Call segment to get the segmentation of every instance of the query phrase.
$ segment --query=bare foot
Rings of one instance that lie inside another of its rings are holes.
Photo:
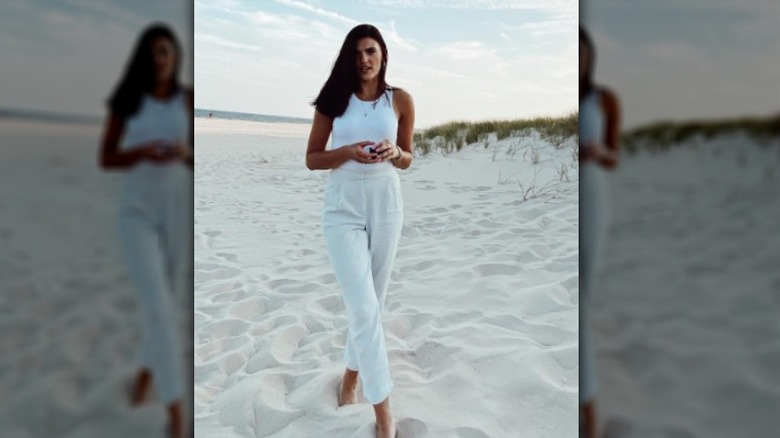
[[[338,405],[341,406],[358,403],[357,385],[358,381],[358,372],[346,368],[340,389]]]
[[[136,375],[130,390],[130,402],[132,406],[139,406],[148,400],[152,379],[151,371],[145,368],[141,368]]]
[[[376,434],[377,438],[397,438],[397,432],[395,422],[390,412],[389,397],[381,403],[374,405],[375,414],[376,416]]]
[[[181,405],[178,401],[168,405],[168,419],[169,417],[168,430],[169,438],[184,438],[184,430]]]
[[[389,423],[381,426],[377,423],[376,430],[376,434],[377,438],[398,438],[395,422],[391,419]]]
[[[580,436],[583,438],[596,438],[597,434],[597,419],[595,401],[591,400],[582,404],[580,408],[580,416],[581,420],[580,429]]]

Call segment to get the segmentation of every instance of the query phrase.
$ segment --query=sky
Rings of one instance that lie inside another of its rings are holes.
[[[568,114],[578,109],[578,18],[576,1],[503,1],[493,0],[417,1],[413,0],[333,1],[309,0],[195,0],[195,102],[197,108],[311,118],[315,110],[309,104],[316,96],[326,79],[347,33],[357,24],[370,23],[379,28],[389,47],[387,83],[406,89],[415,101],[417,129],[453,120],[505,119]]]
[[[164,21],[172,27],[183,44],[185,53],[181,76],[185,83],[192,84],[192,2],[180,0],[159,1],[153,0],[124,1],[120,0],[1,0],[0,5],[0,52],[2,59],[0,70],[0,107],[103,117],[105,113],[105,101],[118,82],[142,29],[154,21]]]
[[[158,19],[170,23],[185,43],[184,82],[196,85],[197,107],[311,118],[313,110],[308,104],[325,80],[346,33],[357,23],[371,22],[382,30],[390,47],[389,83],[409,89],[416,101],[418,127],[455,119],[476,120],[566,113],[576,107],[577,4],[571,1],[424,0],[256,0],[252,1],[198,0],[194,2],[194,26],[191,0],[117,0],[1,0],[0,5],[0,106],[98,116],[104,115],[105,101],[118,80],[142,27]],[[776,0],[595,0],[583,3],[582,16],[596,42],[598,53],[596,79],[620,94],[625,128],[659,120],[764,115],[780,111],[780,3]],[[196,29],[194,65],[191,31]]]
[[[616,91],[621,101],[626,128],[658,120],[733,117],[745,115],[767,115],[780,112],[780,2],[775,0],[666,0],[597,0],[583,3],[581,15],[594,39],[597,50],[596,80]]]

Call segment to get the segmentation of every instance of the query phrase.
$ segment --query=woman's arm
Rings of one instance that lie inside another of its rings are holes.
[[[170,142],[160,141],[153,141],[145,143],[128,151],[123,151],[119,150],[119,142],[124,132],[124,119],[115,114],[110,112],[106,121],[99,154],[99,165],[104,169],[126,169],[131,168],[143,160],[162,163],[176,159],[175,155],[169,153],[170,147]]]
[[[414,103],[411,95],[404,90],[398,89],[393,94],[395,104],[399,111],[399,119],[397,135],[397,145],[400,149],[401,154],[391,161],[397,167],[401,169],[407,169],[411,165],[413,158],[413,134],[415,118],[415,114]]]
[[[411,164],[413,156],[414,105],[410,94],[405,91],[400,89],[396,89],[393,94],[393,105],[395,110],[399,117],[397,134],[396,139],[398,144],[394,144],[387,139],[380,142],[376,148],[380,161],[390,160],[396,168],[404,169],[408,168]]]
[[[620,140],[620,130],[621,118],[619,101],[616,95],[610,89],[602,89],[602,106],[606,120],[606,132],[605,147],[597,158],[599,163],[606,168],[611,169],[615,167],[619,162]]]
[[[315,110],[314,117],[308,143],[306,155],[306,165],[309,170],[320,170],[337,168],[346,162],[351,159],[364,163],[373,163],[378,162],[372,155],[362,150],[362,146],[373,144],[371,141],[364,141],[332,150],[326,152],[325,148],[332,129],[332,119]]]
[[[194,95],[192,89],[186,89],[185,94],[188,103],[189,115],[188,119],[190,123],[188,131],[188,137],[187,142],[184,146],[184,149],[181,154],[181,157],[187,166],[191,169],[194,167]]]
[[[145,157],[142,149],[136,149],[124,152],[119,151],[118,145],[124,130],[124,119],[123,119],[111,112],[105,122],[99,157],[99,165],[105,169],[118,169],[133,167]]]

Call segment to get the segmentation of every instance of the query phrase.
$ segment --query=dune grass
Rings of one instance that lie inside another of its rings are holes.
[[[419,154],[424,155],[436,150],[446,153],[461,150],[465,145],[487,142],[490,134],[495,134],[498,141],[513,136],[519,136],[527,134],[531,130],[536,130],[544,138],[549,141],[556,147],[560,147],[567,138],[578,135],[578,114],[575,112],[563,117],[540,117],[532,119],[510,120],[493,120],[478,122],[469,122],[455,121],[433,127],[414,134],[414,143],[415,149]]]
[[[685,121],[663,121],[639,127],[623,133],[621,137],[622,146],[629,152],[635,152],[640,149],[654,151],[663,151],[675,146],[683,144],[695,138],[701,138],[708,140],[721,135],[742,132],[760,144],[765,145],[773,138],[780,138],[780,114],[769,117],[747,117],[731,119]]]

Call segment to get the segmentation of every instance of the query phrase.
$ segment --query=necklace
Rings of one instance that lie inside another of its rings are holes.
[[[363,106],[364,118],[367,117],[369,111],[366,107],[366,102],[356,97],[361,103],[362,108]],[[372,108],[375,109],[378,102],[381,97],[373,101],[371,105]]]

